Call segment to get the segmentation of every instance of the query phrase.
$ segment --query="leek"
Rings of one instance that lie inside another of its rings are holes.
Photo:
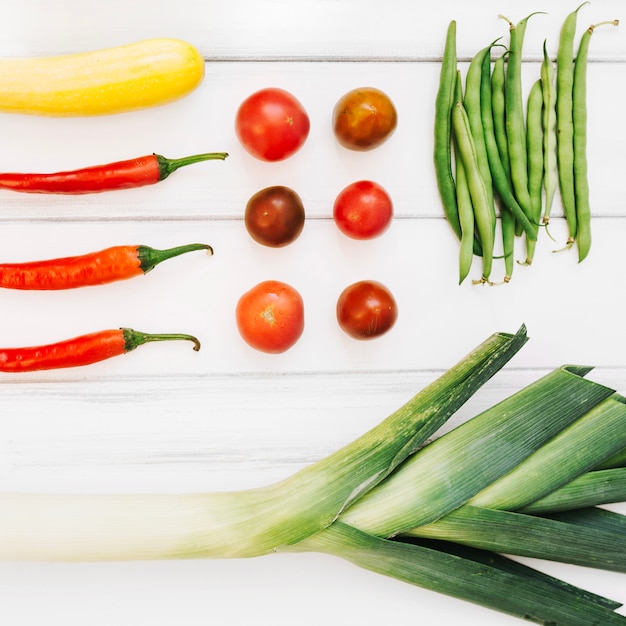
[[[608,510],[596,507],[588,507],[590,508],[552,513],[545,517],[569,523],[610,532],[626,533],[626,515],[619,514]]]
[[[613,394],[556,436],[506,475],[469,500],[470,504],[508,510],[518,509],[552,492],[598,464],[598,460],[604,460],[626,446],[626,405],[623,397]]]
[[[626,501],[626,466],[612,469],[598,470],[585,473],[551,493],[521,508],[521,512],[538,514],[562,511],[568,511],[601,505]]]
[[[626,447],[624,449],[615,454],[611,457],[602,463],[597,466],[596,469],[605,469],[621,467],[626,467]]]
[[[621,532],[611,533],[582,529],[547,520],[542,520],[511,512],[537,500],[563,486],[626,446],[626,404],[620,395],[612,394],[555,436],[500,479],[495,481],[460,507],[432,523],[408,531],[407,535],[439,539],[452,539],[462,544],[519,556],[534,557],[611,570],[626,572],[626,543]],[[446,435],[440,441],[445,443]]]
[[[363,568],[438,592],[486,606],[499,611],[543,624],[575,626],[624,626],[626,618],[613,612],[616,603],[595,597],[575,588],[539,575],[532,575],[527,568],[502,565],[504,560],[468,557],[432,547],[379,538],[338,522],[321,533],[290,549],[295,550],[309,549],[341,557]]]
[[[515,334],[495,333],[377,426],[350,444],[279,483],[262,488],[236,492],[175,495],[58,495],[0,494],[0,559],[39,560],[82,560],[153,559],[195,557],[250,557],[271,553],[279,545],[295,543],[330,525],[344,509],[383,479],[419,447],[527,342],[526,328],[522,326]]]
[[[626,543],[623,530],[612,532],[551,519],[535,517],[525,514],[494,509],[487,509],[466,505],[447,515],[435,523],[414,529],[409,535],[432,539],[451,540],[469,546],[511,555],[538,558],[611,571],[626,573]]]
[[[275,485],[246,491],[173,495],[66,495],[0,494],[0,560],[113,560],[209,557],[250,557],[276,552],[320,551],[348,560],[363,568],[529,620],[556,626],[626,626],[626,617],[615,613],[620,604],[553,578],[501,555],[508,551],[626,572],[625,517],[592,508],[616,489],[592,497],[591,490],[609,471],[614,488],[624,477],[618,462],[626,445],[626,402],[614,390],[585,379],[591,367],[563,366],[438,438],[437,431],[470,397],[515,355],[528,339],[523,325],[516,334],[496,333],[385,420],[347,446]],[[614,469],[597,469],[618,461]]]
[[[391,536],[434,521],[461,505],[518,465],[539,447],[602,401],[614,394],[614,390],[583,378],[591,369],[570,366],[558,369],[451,431],[422,449],[405,463],[387,480],[362,498],[342,515],[342,521],[378,536]],[[626,413],[626,405],[618,403],[620,412]]]

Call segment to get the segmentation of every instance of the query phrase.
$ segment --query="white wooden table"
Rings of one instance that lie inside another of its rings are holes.
[[[457,284],[457,243],[443,217],[432,166],[432,125],[441,54],[448,22],[457,19],[461,68],[478,49],[507,32],[499,13],[516,20],[539,8],[549,14],[535,17],[527,29],[523,75],[526,90],[537,76],[543,39],[554,55],[562,20],[578,3],[444,0],[433,4],[399,0],[305,0],[194,0],[162,1],[22,0],[3,7],[0,56],[48,55],[113,46],[156,36],[178,37],[194,43],[207,59],[205,80],[198,90],[180,102],[149,110],[96,119],[56,119],[0,114],[0,170],[54,171],[157,152],[172,157],[208,151],[229,151],[229,160],[190,166],[155,187],[82,197],[50,197],[0,193],[0,249],[3,262],[72,255],[123,243],[167,247],[200,240],[213,244],[215,257],[191,254],[166,263],[147,276],[102,287],[55,293],[0,292],[0,345],[34,345],[108,327],[128,326],[149,332],[188,332],[203,340],[199,354],[181,343],[151,344],[128,355],[83,369],[0,377],[0,491],[45,492],[177,492],[245,488],[281,479],[363,433],[493,332],[528,327],[531,342],[451,422],[457,423],[564,363],[595,364],[591,377],[626,393],[625,205],[626,125],[621,91],[626,75],[626,40],[623,29],[605,29],[592,39],[589,72],[589,156],[594,240],[590,257],[579,266],[573,253],[552,254],[555,244],[543,236],[532,268],[517,267],[511,284],[492,288]],[[0,563],[0,622],[12,626],[243,625],[342,624],[372,626],[393,621],[412,623],[516,624],[520,621],[366,572],[340,560],[318,555],[276,555],[252,560],[103,564]],[[254,160],[237,144],[233,124],[236,108],[247,95],[269,85],[294,92],[308,110],[313,128],[304,149],[286,162],[269,164]],[[234,322],[234,306],[241,292],[267,277],[285,280],[301,291],[306,306],[306,332],[294,348],[278,357],[256,353],[240,340]],[[399,114],[398,130],[384,146],[367,153],[351,153],[335,143],[330,124],[333,105],[344,92],[362,85],[376,86],[391,95]],[[304,232],[294,244],[279,250],[262,248],[248,237],[241,218],[246,201],[255,191],[272,184],[289,185],[302,196],[308,216]],[[401,311],[394,331],[374,342],[357,342],[345,337],[335,324],[335,298],[348,283],[364,278],[379,279],[392,289]],[[394,199],[396,219],[384,237],[370,242],[353,242],[340,234],[331,219],[333,198],[346,184],[366,177],[382,183]],[[624,576],[544,563],[543,570],[626,603]],[[596,0],[580,13],[579,28],[603,19],[626,18],[619,0]],[[552,233],[564,241],[565,226],[557,200]]]

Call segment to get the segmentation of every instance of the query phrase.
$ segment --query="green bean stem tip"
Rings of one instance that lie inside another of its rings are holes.
[[[605,25],[612,25],[617,27],[619,24],[619,19],[614,19],[616,20],[609,20],[590,25],[587,30],[588,30],[591,35],[597,27]]]

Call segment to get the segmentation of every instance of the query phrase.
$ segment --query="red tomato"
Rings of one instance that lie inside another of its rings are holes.
[[[390,98],[381,90],[371,87],[363,87],[352,90],[340,98],[333,111],[333,128],[336,138],[342,146],[352,150],[363,151],[374,149],[386,141],[395,131],[397,124],[397,112]]]
[[[278,161],[288,158],[301,148],[308,136],[310,128],[310,120],[302,104],[289,92],[276,88],[266,88],[252,94],[241,104],[237,112],[235,124],[236,133],[241,143],[248,152],[257,158],[266,161]]]
[[[385,189],[376,183],[369,181],[360,181],[351,184],[341,191],[334,203],[333,215],[336,225],[346,235],[355,239],[369,239],[379,236],[388,228],[393,216],[393,205],[391,199]]]
[[[392,328],[397,319],[397,306],[394,298],[388,289],[379,282],[367,280],[357,282],[347,287],[339,296],[336,310],[338,323],[342,330],[355,339],[371,339],[382,335]]]
[[[291,189],[283,186],[273,186],[261,190],[252,196],[245,207],[244,221],[247,231],[254,240],[263,245],[270,247],[282,247],[294,241],[300,234],[304,226],[305,218],[305,211],[301,200],[297,193]]]
[[[258,284],[241,296],[236,307],[236,320],[238,329],[243,339],[251,346],[260,351],[270,353],[281,353],[293,346],[301,336],[304,329],[304,307],[302,298],[297,290],[289,285],[275,280],[268,280]]]

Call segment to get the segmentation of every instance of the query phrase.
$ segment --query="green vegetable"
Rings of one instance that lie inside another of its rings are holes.
[[[585,473],[551,493],[521,508],[519,511],[533,513],[543,513],[584,508],[606,504],[626,501],[626,467],[592,471]]]
[[[569,234],[567,242],[568,247],[573,246],[577,233],[577,227],[573,170],[574,166],[574,157],[573,138],[574,134],[573,115],[573,69],[574,59],[573,42],[576,30],[578,11],[589,2],[585,2],[568,15],[561,28],[557,55],[556,84],[557,93],[556,106],[558,170],[560,193]]]
[[[479,168],[487,193],[490,205],[493,207],[493,184],[483,125],[483,110],[481,89],[483,72],[483,62],[490,54],[495,42],[476,53],[470,63],[466,76],[465,92],[463,102],[464,107],[467,114],[469,130],[472,136]],[[491,208],[494,213],[493,225],[495,229],[495,209]]]
[[[504,110],[500,110],[495,114],[493,104],[494,98],[489,54],[482,54],[481,95],[481,126],[484,136],[484,141],[491,178],[495,189],[508,210],[512,212],[515,218],[523,228],[528,238],[536,238],[536,230],[516,200],[510,182],[509,174],[503,163],[498,146],[506,143],[506,134],[501,125],[495,123],[496,118],[504,120]],[[497,132],[502,135],[498,140]],[[495,61],[499,65],[503,62]]]
[[[544,41],[543,50],[543,60],[540,72],[543,98],[543,119],[542,123],[543,133],[544,188],[545,194],[545,204],[542,222],[547,230],[554,198],[558,185],[556,118],[556,97],[555,72],[553,64],[548,54],[546,41]]]
[[[385,482],[367,494],[343,514],[343,520],[368,532],[383,536],[391,536],[434,521],[468,501],[482,506],[485,490],[501,488],[498,479],[507,480],[520,474],[527,480],[504,492],[509,497],[518,499],[526,493],[520,489],[536,489],[545,484],[551,476],[534,483],[537,473],[523,469],[522,462],[529,463],[533,452],[548,444],[552,438],[613,394],[613,390],[581,378],[589,369],[571,367],[557,370],[484,412],[428,445],[410,458]],[[626,406],[617,402],[620,417],[626,425]],[[464,480],[454,480],[461,475]]]
[[[452,20],[449,24],[445,44],[440,73],[440,81],[435,105],[434,146],[434,163],[437,182],[446,218],[457,237],[461,240],[461,226],[459,220],[456,198],[455,183],[452,167],[451,142],[451,118],[454,98],[457,69],[456,42],[456,21]]]
[[[625,626],[626,618],[614,612],[620,604],[554,578],[503,556],[500,552],[538,557],[626,572],[626,516],[596,513],[587,488],[582,511],[572,511],[567,504],[582,505],[576,483],[607,472],[622,472],[622,468],[597,470],[602,464],[618,462],[626,445],[626,401],[612,389],[585,379],[591,368],[574,366],[561,367],[439,437],[436,431],[476,390],[502,368],[528,340],[524,326],[515,334],[494,334],[383,422],[350,444],[279,483],[249,491],[174,495],[60,495],[0,494],[0,560],[95,560],[257,556],[274,552],[323,552],[351,561],[360,567],[542,624]],[[527,507],[540,503],[535,512]]]
[[[587,102],[587,66],[588,52],[591,36],[598,25],[611,24],[617,26],[619,22],[615,20],[590,26],[582,35],[574,65],[573,80],[573,169],[577,231],[576,237],[579,262],[583,261],[589,253],[591,242],[591,213],[589,199],[589,184],[587,174]]]
[[[523,45],[527,23],[534,13],[514,24],[510,22],[510,38],[505,87],[505,99],[506,129],[510,162],[510,167],[513,187],[519,204],[528,218],[532,220],[532,203],[529,195],[527,165],[526,136],[522,95],[522,81],[521,74]]]
[[[482,249],[482,276],[479,282],[488,283],[492,268],[495,233],[495,213],[493,202],[481,173],[481,168],[475,143],[471,132],[469,120],[462,102],[456,102],[452,114],[452,122],[457,146],[461,158],[474,211],[474,215]]]
[[[538,78],[532,86],[529,94],[527,106],[527,123],[526,127],[527,135],[528,177],[528,186],[532,212],[530,216],[530,220],[534,226],[534,238],[527,237],[526,242],[527,254],[525,264],[530,265],[533,260],[536,247],[537,233],[541,217],[543,198],[543,181],[544,171],[543,142],[543,96],[541,82]]]
[[[528,20],[538,11],[515,23],[508,20],[510,37],[509,48],[492,63],[491,50],[499,45],[497,39],[473,55],[468,65],[464,95],[454,97],[453,70],[458,74],[456,51],[456,22],[451,22],[447,34],[436,104],[435,127],[435,167],[446,218],[461,241],[459,260],[459,284],[466,278],[472,259],[467,246],[473,229],[472,253],[483,257],[483,276],[476,283],[496,284],[489,280],[494,259],[504,259],[505,271],[504,283],[510,282],[514,266],[515,237],[524,234],[526,241],[526,257],[522,264],[531,265],[534,258],[540,225],[548,226],[556,192],[559,187],[568,228],[567,249],[578,243],[579,262],[585,259],[591,245],[589,193],[586,150],[587,137],[586,78],[589,40],[597,25],[593,25],[582,35],[576,60],[573,53],[577,16],[582,4],[567,16],[560,30],[556,69],[549,56],[545,39],[539,78],[532,84],[526,104],[522,98],[522,52]],[[488,224],[495,230],[497,222],[496,206],[501,217],[502,255],[494,256],[495,235],[487,233]],[[482,181],[483,190],[462,155],[469,150],[474,153],[469,161],[475,161]],[[468,199],[471,200],[475,223],[469,228]],[[455,148],[454,158],[450,152],[450,142]],[[459,101],[465,112],[456,111]],[[619,24],[617,20],[600,24]]]
[[[465,169],[460,153],[456,136],[453,136],[456,180],[456,196],[459,220],[461,228],[461,239],[459,253],[459,285],[463,282],[469,273],[472,263],[475,238],[475,227],[474,212]],[[457,71],[457,78],[455,88],[455,102],[463,102],[462,84],[460,72]]]
[[[506,78],[505,59],[506,53],[496,58],[491,75],[491,104],[493,120],[494,133],[502,168],[505,172],[510,186],[510,162],[506,132],[505,109],[505,86]]]

